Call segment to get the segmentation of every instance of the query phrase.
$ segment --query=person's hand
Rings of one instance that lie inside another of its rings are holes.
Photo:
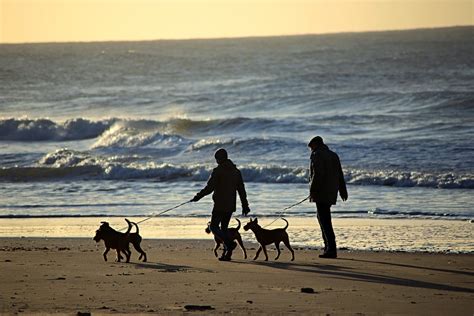
[[[199,195],[195,195],[190,201],[191,202],[196,202],[200,200],[201,199],[197,196]]]
[[[247,215],[250,211],[250,210],[249,206],[243,206],[242,209],[242,214],[243,216],[247,216]]]
[[[346,192],[341,192],[340,194],[341,198],[343,201],[347,201],[348,197],[348,193]]]
[[[309,198],[309,202],[316,202],[316,196],[315,192],[310,192]]]

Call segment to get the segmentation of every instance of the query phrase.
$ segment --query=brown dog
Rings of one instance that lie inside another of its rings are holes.
[[[117,253],[117,260],[119,263],[122,258],[120,252],[124,253],[126,257],[126,262],[129,262],[131,253],[129,246],[130,238],[130,231],[132,226],[131,222],[127,219],[124,220],[128,223],[128,230],[124,233],[119,232],[110,227],[108,222],[100,222],[102,223],[93,239],[94,241],[99,242],[103,239],[106,248],[103,254],[104,260],[107,261],[107,254],[110,249],[115,249]]]
[[[130,233],[129,236],[129,241],[134,247],[136,251],[140,253],[138,260],[141,260],[143,257],[143,262],[147,262],[147,256],[146,254],[141,247],[140,243],[141,245],[142,238],[139,234],[139,228],[137,224],[133,222],[131,222],[136,228],[136,232],[134,233]],[[120,260],[124,258],[120,256]]]
[[[280,242],[283,242],[287,248],[291,251],[292,255],[291,261],[295,260],[294,259],[294,252],[290,245],[288,235],[286,230],[289,225],[287,219],[281,218],[286,222],[286,226],[283,228],[268,230],[261,227],[258,223],[258,219],[253,220],[251,219],[244,227],[244,231],[252,230],[255,235],[258,242],[260,246],[253,260],[257,259],[262,249],[266,257],[265,261],[268,261],[268,257],[266,249],[266,245],[274,243],[278,253],[275,259],[276,261],[279,257],[281,252],[279,248]]]
[[[241,223],[239,219],[235,218],[238,223],[238,226],[234,228],[228,228],[227,232],[229,237],[232,241],[236,240],[242,250],[244,255],[244,259],[247,259],[246,249],[245,249],[239,230],[241,226]],[[218,236],[214,235],[215,244],[214,253],[216,257],[218,257],[217,250],[219,249],[220,245],[224,243],[223,240],[218,237]],[[210,222],[208,222],[205,231],[208,235],[209,234],[211,233],[210,226]]]

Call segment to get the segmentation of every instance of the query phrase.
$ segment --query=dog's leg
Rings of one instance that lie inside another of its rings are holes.
[[[243,244],[243,242],[241,236],[238,236],[236,239],[243,252],[244,256],[244,259],[247,259],[247,255],[246,250]]]
[[[128,247],[125,249],[124,250],[126,257],[126,262],[129,263],[131,255],[131,252],[129,248]]]
[[[267,252],[266,247],[265,245],[262,245],[262,247],[265,257],[265,261],[268,261],[268,256]]]
[[[103,254],[104,260],[107,261],[107,253],[109,252],[110,248],[107,247]]]
[[[148,261],[147,260],[147,256],[145,252],[143,250],[140,245],[140,242],[135,242],[137,243],[132,243],[132,244],[137,251],[138,252],[140,253],[139,260],[141,260],[143,256],[143,263],[144,262]]]
[[[283,242],[287,248],[291,251],[292,255],[292,257],[291,261],[294,261],[294,252],[289,242],[289,239],[287,238],[286,237],[283,241]]]
[[[121,262],[121,258],[122,260],[123,258],[120,253],[120,251],[118,248],[116,251],[117,255],[116,262]]]
[[[256,253],[256,254],[253,260],[256,260],[258,257],[262,249],[262,246],[260,246]]]
[[[281,252],[279,248],[279,246],[280,242],[275,242],[275,246],[277,251],[277,255],[275,259],[273,260],[278,260],[279,256],[280,256]]]
[[[217,242],[216,240],[215,246],[213,250],[216,258],[217,256],[218,258],[218,255],[217,250],[218,250],[220,246],[220,242]]]

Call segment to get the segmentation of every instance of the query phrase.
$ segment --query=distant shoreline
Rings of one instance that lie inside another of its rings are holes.
[[[132,40],[112,40],[90,41],[81,41],[35,42],[16,42],[0,43],[0,46],[5,45],[43,45],[80,44],[86,44],[111,43],[115,44],[132,43],[155,42],[181,42],[204,41],[217,41],[240,40],[265,39],[288,37],[292,37],[327,36],[331,36],[365,34],[394,33],[398,33],[414,31],[428,31],[441,30],[464,29],[474,28],[474,25],[455,25],[451,26],[427,27],[377,30],[347,31],[320,33],[309,33],[295,34],[259,36],[247,36],[227,37],[205,38],[188,38],[166,39],[154,39]]]

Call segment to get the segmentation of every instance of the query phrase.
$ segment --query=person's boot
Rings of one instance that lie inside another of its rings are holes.
[[[337,258],[337,250],[327,249],[327,250],[325,249],[324,253],[319,255],[319,258]]]
[[[226,254],[218,259],[220,261],[231,261],[232,251],[231,252],[230,250],[226,252]]]
[[[227,251],[225,246],[221,256],[218,258],[218,260],[223,261],[224,257],[225,258]]]
[[[237,247],[237,243],[234,241],[232,241],[232,243],[226,247],[227,249],[223,255],[223,256],[218,259],[220,261],[231,261],[232,254],[233,250]]]

